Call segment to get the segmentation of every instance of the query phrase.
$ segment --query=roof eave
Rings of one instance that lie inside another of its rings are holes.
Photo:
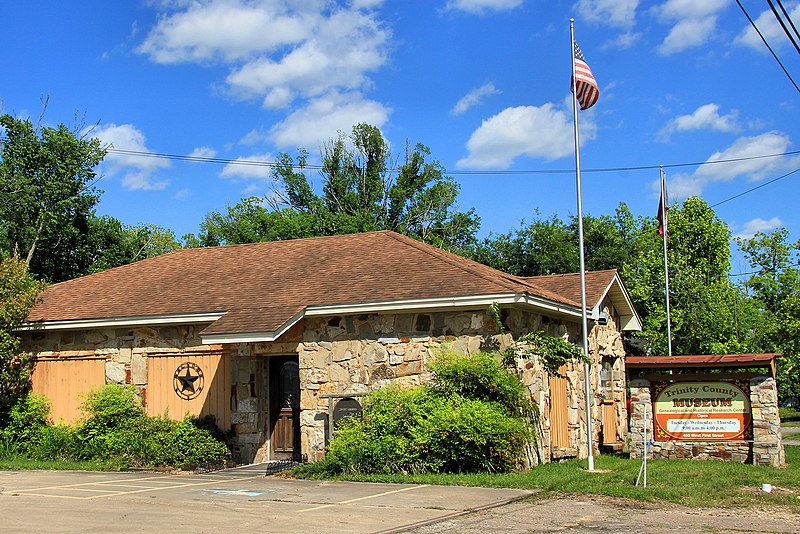
[[[280,336],[304,317],[312,317],[374,313],[385,313],[402,312],[406,313],[443,311],[459,309],[478,309],[487,307],[494,303],[501,305],[529,306],[539,311],[546,311],[553,315],[577,318],[581,317],[580,308],[542,298],[526,293],[500,293],[496,294],[426,299],[411,299],[399,301],[376,301],[376,302],[310,306],[294,316],[275,331],[263,332],[201,334],[201,340],[206,344],[233,343],[271,342],[278,340]]]
[[[14,329],[15,332],[26,332],[112,328],[117,328],[137,326],[156,326],[176,324],[192,324],[213,323],[225,315],[226,311],[190,313],[119,317],[108,317],[42,321],[31,321],[23,323]]]

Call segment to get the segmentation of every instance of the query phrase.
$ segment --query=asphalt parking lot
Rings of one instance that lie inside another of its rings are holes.
[[[0,471],[0,532],[21,533],[101,532],[110,533],[182,531],[189,532],[345,533],[484,534],[496,532],[519,534],[535,532],[607,533],[642,532],[665,534],[674,532],[727,533],[800,532],[800,515],[784,508],[766,507],[739,509],[687,508],[676,505],[593,496],[540,496],[524,490],[297,480],[264,476],[263,467],[250,467],[206,474],[110,473],[54,471]]]
[[[170,529],[194,532],[347,532],[399,532],[453,519],[462,515],[505,505],[530,493],[521,490],[292,480],[265,476],[259,467],[198,475],[145,473],[111,473],[43,471],[0,471],[0,530],[4,532],[152,532]]]

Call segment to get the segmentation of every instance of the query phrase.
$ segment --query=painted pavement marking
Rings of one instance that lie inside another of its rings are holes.
[[[428,487],[428,485],[416,485],[413,486],[385,492],[337,502],[335,503],[324,504],[310,508],[300,510],[297,512],[309,512],[341,505],[350,504],[356,502],[384,496]]]
[[[59,485],[17,490],[10,492],[17,495],[88,500],[109,497],[121,496],[142,493],[226,483],[263,478],[263,475],[253,475],[234,478],[215,478],[211,479],[204,477],[202,481],[177,483],[176,477],[186,481],[184,476],[173,476],[164,477],[145,477],[133,479],[122,479]],[[57,490],[66,491],[101,493],[101,495],[78,496],[74,495],[60,495],[56,493],[41,493],[44,492]],[[149,485],[139,485],[127,484],[131,482],[142,482],[147,481]],[[117,490],[116,487],[129,487],[137,489],[123,490]],[[152,485],[156,483],[161,484],[165,483],[169,485]]]

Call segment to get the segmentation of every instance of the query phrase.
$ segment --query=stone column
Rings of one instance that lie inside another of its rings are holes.
[[[754,465],[767,465],[778,467],[785,464],[785,453],[782,442],[776,383],[773,378],[765,376],[758,376],[750,379],[750,398],[752,414],[753,436],[753,448],[752,453]]]
[[[653,430],[654,428],[650,386],[652,385],[648,380],[639,378],[630,382],[631,406],[630,424],[628,436],[630,440],[630,459],[642,459],[644,452],[644,444],[645,418],[647,422],[647,441],[653,440]],[[652,459],[652,452],[650,452],[647,457]]]

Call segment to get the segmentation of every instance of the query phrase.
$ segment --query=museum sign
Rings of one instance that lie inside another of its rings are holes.
[[[653,407],[655,424],[655,440],[660,441],[700,441],[743,440],[752,438],[751,411],[749,396],[749,385],[745,382],[655,382]]]

